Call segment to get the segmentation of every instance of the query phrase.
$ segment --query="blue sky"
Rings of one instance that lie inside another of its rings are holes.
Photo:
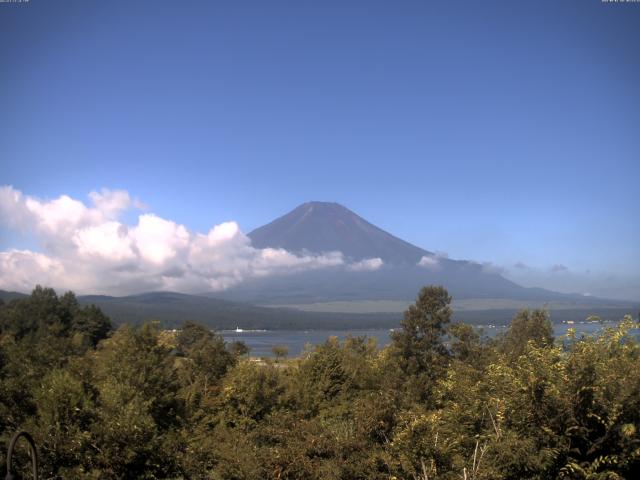
[[[640,298],[640,87],[640,4],[608,4],[598,0],[445,2],[308,1],[272,2],[34,0],[19,4],[0,4],[0,183],[44,200],[66,195],[87,202],[87,193],[105,188],[125,190],[146,204],[148,211],[200,233],[231,219],[246,233],[308,200],[338,201],[389,232],[427,249],[447,252],[450,256],[494,263],[518,282],[624,298]],[[0,249],[43,249],[42,243],[3,225]]]

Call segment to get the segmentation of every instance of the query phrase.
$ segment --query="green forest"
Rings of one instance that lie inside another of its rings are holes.
[[[0,304],[0,428],[4,443],[18,430],[30,431],[40,451],[42,479],[376,479],[383,480],[578,479],[640,479],[640,346],[632,331],[639,326],[630,315],[597,336],[580,336],[572,330],[563,338],[554,338],[548,314],[543,310],[523,310],[515,316],[506,332],[493,340],[467,324],[451,322],[451,297],[442,286],[423,287],[388,346],[380,349],[371,338],[353,337],[341,342],[334,338],[310,348],[297,358],[254,359],[242,343],[229,344],[207,328],[187,321],[178,331],[164,330],[158,322],[114,328],[109,318],[96,306],[81,306],[72,292],[59,296],[50,288],[37,287],[30,296]],[[26,469],[29,460],[23,443],[15,462]]]

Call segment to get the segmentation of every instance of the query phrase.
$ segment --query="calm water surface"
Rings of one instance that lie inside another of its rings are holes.
[[[390,329],[355,329],[350,331],[340,330],[285,330],[263,331],[247,331],[237,332],[233,330],[224,330],[219,332],[226,341],[243,341],[250,349],[250,356],[255,357],[269,357],[274,355],[271,350],[274,345],[283,345],[289,348],[289,357],[299,356],[307,344],[314,345],[322,343],[330,337],[335,336],[342,340],[349,336],[365,336],[371,338],[375,338],[379,347],[386,346],[390,341]],[[603,325],[599,323],[577,323],[573,324],[554,324],[554,332],[556,336],[565,335],[568,328],[575,328],[578,336],[582,333],[589,334],[596,333],[602,329]],[[487,336],[494,336],[505,329],[504,326],[481,326]],[[617,325],[613,322],[604,324],[604,327]]]

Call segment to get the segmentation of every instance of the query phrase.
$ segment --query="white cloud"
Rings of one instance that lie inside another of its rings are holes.
[[[17,250],[13,249],[5,252],[0,252],[0,288],[4,288],[8,290],[25,291],[30,291],[34,285],[34,277],[39,278],[39,283],[46,284],[51,284],[60,278],[64,278],[66,274],[64,266],[61,262],[46,255],[25,250]]]
[[[417,264],[418,266],[426,268],[432,270],[436,270],[440,268],[440,260],[438,256],[432,255],[424,255]]]
[[[0,191],[0,223],[10,228],[33,233],[40,237],[48,251],[58,254],[70,247],[70,240],[75,236],[78,230],[102,225],[109,220],[115,220],[123,211],[138,205],[137,201],[132,201],[128,193],[124,191],[103,189],[100,193],[92,191],[89,196],[94,206],[87,207],[83,202],[64,195],[50,201],[44,201],[32,196],[26,195],[10,186],[1,186]]]
[[[380,269],[383,265],[384,261],[380,258],[370,258],[368,259],[364,259],[358,262],[348,265],[347,269],[351,271],[374,271]]]
[[[189,292],[225,289],[247,278],[346,265],[341,252],[295,255],[283,249],[256,249],[234,221],[213,226],[206,234],[191,232],[184,226],[150,213],[140,214],[135,225],[127,225],[118,220],[121,213],[130,208],[141,208],[141,204],[124,191],[103,190],[89,193],[91,206],[65,195],[46,201],[29,196],[9,186],[0,187],[0,224],[32,234],[42,243],[44,252],[11,249],[0,253],[0,289],[28,291],[37,283],[84,293],[124,294],[154,290],[171,290]],[[345,267],[352,269],[375,270],[383,264],[381,259],[368,259]]]
[[[152,214],[144,214],[139,217],[138,225],[131,230],[131,235],[142,260],[157,265],[162,265],[175,259],[179,254],[189,247],[191,236],[185,227],[174,222],[164,219]]]
[[[125,260],[131,260],[135,258],[136,254],[133,243],[129,237],[129,233],[127,227],[116,221],[109,221],[102,224],[85,228],[79,229],[74,234],[72,239],[77,248],[78,254],[84,257],[93,257],[98,256],[108,260],[119,262]]]
[[[128,193],[128,192],[121,190],[112,191],[107,189],[103,189],[99,192],[93,191],[89,193],[89,197],[97,210],[101,212],[107,218],[117,218],[119,213],[133,207],[143,210],[144,206],[140,201],[132,199]]]

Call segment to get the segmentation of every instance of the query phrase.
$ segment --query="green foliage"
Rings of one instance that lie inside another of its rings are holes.
[[[421,401],[429,401],[432,397],[436,380],[444,375],[448,362],[448,352],[444,344],[443,337],[446,332],[446,328],[451,319],[452,311],[450,307],[451,297],[442,286],[429,286],[422,288],[414,305],[410,306],[405,312],[401,323],[402,329],[392,333],[392,352],[399,368],[403,374],[401,378],[409,393],[409,397]]]
[[[529,342],[533,342],[536,346],[543,347],[552,345],[554,340],[553,333],[553,329],[548,314],[545,310],[536,310],[532,311],[525,309],[516,314],[503,338],[501,350],[514,360],[524,353]]]
[[[188,322],[178,331],[162,331],[155,322],[111,331],[109,320],[96,307],[80,307],[72,293],[58,297],[53,290],[37,287],[31,296],[0,304],[0,427],[5,438],[20,427],[33,433],[41,452],[44,478],[86,479],[155,478],[222,479],[421,479],[640,479],[640,346],[635,336],[638,326],[630,316],[597,336],[577,338],[574,331],[554,342],[548,317],[545,311],[520,311],[505,334],[491,341],[467,324],[449,324],[451,298],[442,287],[425,287],[407,312],[389,347],[379,349],[373,340],[361,337],[333,338],[308,350],[300,358],[286,359],[283,350],[276,361],[249,358],[244,344],[226,345],[222,338],[205,327]]]

